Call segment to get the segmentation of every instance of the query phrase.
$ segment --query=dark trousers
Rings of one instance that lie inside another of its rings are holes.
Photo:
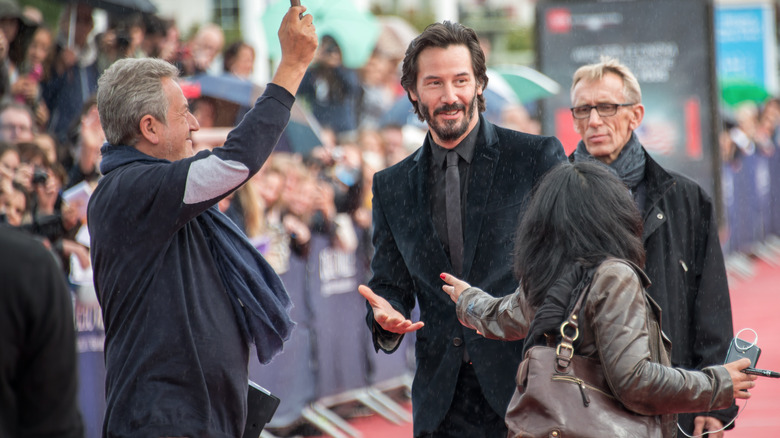
[[[416,438],[507,438],[508,430],[504,421],[504,416],[495,412],[484,397],[473,367],[470,363],[464,363],[461,367],[452,404],[442,422],[433,433],[424,433]]]

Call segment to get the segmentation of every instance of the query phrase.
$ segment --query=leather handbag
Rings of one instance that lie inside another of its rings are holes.
[[[598,359],[574,354],[574,342],[579,335],[578,326],[578,314],[589,287],[579,295],[573,310],[560,329],[562,338],[557,347],[545,346],[534,346],[528,350],[518,369],[516,380],[517,388],[510,402],[505,419],[509,430],[509,438],[564,438],[568,437],[587,438],[654,438],[663,436],[661,417],[636,414],[626,409],[612,393],[604,374],[602,365]]]

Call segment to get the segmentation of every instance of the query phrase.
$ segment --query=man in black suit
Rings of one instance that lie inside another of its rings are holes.
[[[394,352],[405,333],[418,330],[416,345],[417,366],[412,393],[415,437],[506,437],[503,417],[515,387],[514,378],[521,357],[522,343],[491,341],[463,328],[457,320],[452,303],[441,291],[440,273],[451,272],[472,284],[502,296],[513,292],[518,284],[511,274],[513,235],[525,196],[547,170],[566,159],[560,142],[555,138],[530,135],[498,127],[484,120],[485,100],[482,94],[487,84],[485,58],[474,31],[460,24],[446,22],[432,24],[410,44],[403,62],[402,83],[419,118],[426,121],[430,130],[422,147],[401,162],[375,175],[373,186],[374,255],[371,265],[374,277],[358,290],[370,302],[367,319],[377,351]],[[414,323],[408,319],[417,299],[422,320]],[[445,165],[450,162],[449,176]]]

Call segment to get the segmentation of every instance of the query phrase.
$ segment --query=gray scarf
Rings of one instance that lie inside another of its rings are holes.
[[[614,173],[634,192],[644,176],[645,163],[646,161],[644,151],[635,133],[632,132],[631,138],[623,148],[616,159],[606,167]],[[587,150],[583,141],[580,141],[574,153],[574,161],[578,162],[590,160],[597,161]]]

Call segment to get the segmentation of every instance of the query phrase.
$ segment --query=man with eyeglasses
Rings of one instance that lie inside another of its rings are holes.
[[[643,240],[647,255],[645,270],[652,282],[647,291],[663,310],[662,329],[672,341],[672,363],[676,368],[699,369],[711,365],[722,364],[733,333],[730,300],[724,260],[718,236],[713,201],[698,184],[683,175],[662,168],[644,149],[634,131],[642,122],[644,111],[639,83],[631,71],[615,59],[605,59],[598,63],[582,66],[574,74],[571,90],[572,110],[575,129],[582,138],[569,160],[573,161],[598,160],[618,175],[631,191],[643,216],[644,226]],[[723,437],[722,429],[736,416],[736,404],[728,409],[714,412],[680,415],[679,427],[690,435],[700,435],[705,431],[710,431],[709,437]]]
[[[0,107],[0,141],[16,144],[23,142],[29,142],[33,141],[35,136],[34,127],[33,116],[29,109],[26,105],[13,102]]]

